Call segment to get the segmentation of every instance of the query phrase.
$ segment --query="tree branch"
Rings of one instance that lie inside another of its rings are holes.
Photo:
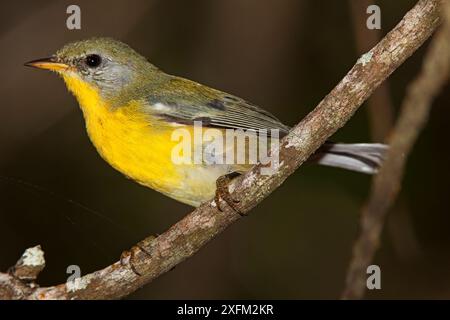
[[[385,142],[394,126],[395,115],[395,109],[391,97],[389,81],[385,80],[374,92],[366,102],[370,131],[370,136],[374,142]],[[388,217],[387,224],[387,228],[391,242],[397,254],[404,259],[408,258],[417,257],[420,253],[420,247],[413,229],[411,218],[405,201],[400,201],[396,211],[392,212]],[[382,37],[382,29],[368,29],[366,25],[367,14],[365,14],[368,7],[378,3],[374,0],[348,0],[353,23],[353,28],[355,39],[355,43],[358,54],[362,54],[374,46]]]
[[[409,87],[401,108],[401,113],[389,141],[390,148],[385,161],[378,175],[374,178],[370,198],[362,213],[361,220],[361,233],[355,244],[353,251],[353,257],[347,274],[346,287],[342,297],[346,299],[359,299],[363,297],[366,286],[366,268],[371,262],[379,245],[381,231],[388,211],[394,203],[401,188],[401,183],[407,158],[422,129],[426,125],[433,100],[447,81],[449,75],[450,53],[450,1],[443,2],[445,22],[434,38],[426,54],[421,72]]]
[[[400,23],[379,43],[371,50],[360,58],[349,72],[331,92],[320,102],[318,106],[295,127],[282,141],[279,152],[280,164],[277,172],[272,175],[260,175],[260,164],[244,175],[234,180],[230,186],[233,197],[240,200],[240,211],[245,213],[249,211],[271,193],[332,135],[347,122],[358,108],[370,94],[430,36],[439,23],[438,0],[421,0],[406,15]],[[103,269],[67,283],[45,288],[33,288],[29,290],[16,290],[13,282],[17,279],[7,274],[0,274],[0,296],[18,299],[94,299],[119,298],[127,295],[161,275],[194,254],[204,245],[231,224],[241,217],[231,209],[226,206],[223,212],[218,211],[216,203],[212,201],[202,205],[155,239],[147,238],[131,249],[130,256]],[[135,270],[140,276],[130,268],[130,259]]]
[[[370,128],[371,136],[374,141],[385,141],[386,136],[388,135],[393,126],[394,120],[394,110],[390,96],[390,90],[388,81],[386,81],[376,89],[367,102],[367,109],[369,117]],[[364,14],[369,6],[375,4],[375,0],[348,0],[353,24],[353,29],[355,36],[356,49],[360,54],[368,50],[377,43],[382,36],[382,32],[381,29],[375,29],[371,30],[367,28],[366,23],[367,15]]]

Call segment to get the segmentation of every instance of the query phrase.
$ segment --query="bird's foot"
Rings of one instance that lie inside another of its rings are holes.
[[[222,212],[224,210],[221,206],[221,199],[237,213],[242,216],[245,216],[246,214],[241,212],[237,206],[240,202],[240,201],[233,198],[229,191],[228,186],[232,179],[240,175],[238,172],[234,172],[221,176],[216,180],[216,193],[214,199],[218,210]]]
[[[120,262],[122,266],[129,265],[130,269],[138,276],[142,276],[142,275],[137,269],[134,264],[135,256],[138,251],[140,251],[147,255],[147,256],[151,257],[151,253],[147,251],[141,243],[138,243],[129,250],[127,250],[123,251],[120,257]],[[151,237],[150,241],[151,241],[157,237]],[[147,242],[146,239],[145,242]]]

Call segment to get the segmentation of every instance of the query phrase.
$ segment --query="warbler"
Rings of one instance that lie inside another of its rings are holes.
[[[222,132],[231,129],[260,131],[265,130],[278,130],[280,138],[288,133],[290,128],[268,112],[238,97],[183,78],[164,73],[127,45],[110,38],[94,38],[67,44],[50,57],[31,61],[24,65],[54,71],[62,77],[67,87],[77,99],[85,119],[87,133],[100,155],[113,167],[135,181],[189,205],[198,206],[218,195],[218,189],[232,177],[250,169],[253,165],[246,163],[174,163],[173,151],[178,142],[173,139],[173,131],[182,129],[193,134],[195,121],[200,121],[204,128],[214,128]],[[375,173],[383,158],[386,146],[382,144],[335,144],[328,142],[309,159],[321,164],[344,168],[366,173]],[[222,192],[222,199],[229,203]]]

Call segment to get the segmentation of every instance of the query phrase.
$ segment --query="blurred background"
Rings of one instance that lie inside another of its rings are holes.
[[[26,248],[41,244],[48,264],[38,280],[42,286],[64,282],[67,278],[66,267],[78,264],[83,275],[117,261],[121,253],[148,235],[162,233],[192,209],[128,180],[101,159],[87,137],[81,112],[61,80],[53,74],[23,67],[23,62],[50,55],[67,42],[94,36],[110,36],[126,42],[163,70],[235,94],[267,109],[287,124],[294,125],[330,91],[376,39],[390,30],[414,4],[415,0],[379,1],[382,28],[379,32],[366,30],[365,2],[294,0],[208,0],[180,1],[170,0],[122,1],[17,1],[2,2],[0,14],[0,176],[0,270],[5,271],[14,264]],[[354,240],[358,233],[359,215],[370,188],[370,177],[338,169],[304,165],[246,218],[233,225],[201,250],[198,254],[129,297],[141,299],[205,299],[250,298],[273,299],[338,298],[342,290]],[[448,85],[435,101],[429,122],[414,149],[409,160],[401,194],[387,221],[381,246],[374,263],[380,265],[382,289],[369,292],[367,298],[450,298],[450,230],[448,125],[450,93]],[[390,77],[387,86],[377,91],[377,98],[362,107],[346,126],[333,137],[333,141],[352,142],[382,141],[396,115],[408,84],[420,68],[426,44]],[[81,30],[68,30],[66,9],[71,3],[81,6]]]

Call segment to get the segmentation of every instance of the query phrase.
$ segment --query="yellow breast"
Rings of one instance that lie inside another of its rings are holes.
[[[139,111],[138,102],[133,101],[123,106],[112,108],[100,96],[95,88],[76,77],[65,75],[64,79],[68,87],[77,98],[83,112],[89,137],[102,157],[115,168],[124,174],[142,184],[166,194],[171,195],[174,190],[182,188],[183,178],[171,160],[171,153],[175,143],[171,141],[171,134],[173,129],[170,125],[162,123]]]

